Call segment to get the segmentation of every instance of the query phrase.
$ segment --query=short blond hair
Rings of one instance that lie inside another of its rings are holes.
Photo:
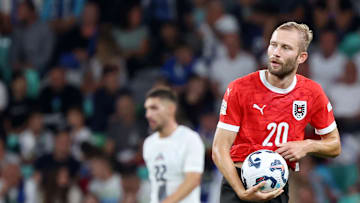
[[[299,48],[300,46],[300,51],[307,51],[308,47],[311,42],[313,38],[313,33],[306,24],[301,24],[294,22],[287,22],[277,27],[275,31],[280,30],[296,30],[300,33],[302,40],[300,43]]]

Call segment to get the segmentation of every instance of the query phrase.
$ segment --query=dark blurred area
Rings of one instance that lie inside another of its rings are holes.
[[[88,203],[93,202],[149,203],[150,186],[142,157],[142,142],[150,134],[145,117],[143,105],[145,94],[150,88],[157,86],[171,86],[179,96],[179,122],[199,132],[206,146],[206,164],[202,184],[202,203],[218,203],[221,177],[211,159],[211,146],[218,119],[219,104],[229,82],[235,79],[266,67],[267,61],[266,51],[273,29],[285,21],[305,22],[314,31],[314,41],[310,44],[308,61],[299,68],[299,73],[320,83],[331,101],[342,140],[342,154],[333,160],[309,157],[300,162],[301,172],[291,174],[292,185],[290,189],[291,203],[360,203],[360,197],[360,8],[360,1],[354,0],[126,0],[0,0],[0,203]],[[307,138],[319,139],[310,126],[306,131]]]

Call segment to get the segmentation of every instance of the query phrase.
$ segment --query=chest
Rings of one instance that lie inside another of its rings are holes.
[[[146,164],[150,174],[150,176],[155,177],[161,173],[168,178],[172,176],[177,176],[181,175],[183,171],[185,158],[186,154],[186,146],[172,141],[166,141],[162,142],[155,142],[150,145],[145,152],[145,158]]]
[[[247,98],[243,104],[242,109],[244,113],[244,117],[250,119],[254,122],[259,121],[284,121],[294,122],[297,124],[302,124],[307,122],[310,118],[313,101],[313,98],[311,94],[307,94],[300,91],[293,94],[278,94],[270,93],[266,94],[259,92],[255,92]]]

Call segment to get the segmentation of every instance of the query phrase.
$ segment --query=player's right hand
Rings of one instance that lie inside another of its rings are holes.
[[[260,190],[265,184],[265,182],[262,182],[257,185],[246,190],[241,194],[239,196],[240,199],[245,201],[258,202],[265,202],[277,197],[278,196],[284,192],[282,188],[277,189],[273,191],[264,193]]]

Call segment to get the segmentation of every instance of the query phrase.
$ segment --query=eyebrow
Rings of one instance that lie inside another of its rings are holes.
[[[282,46],[287,46],[293,49],[295,49],[295,47],[287,43],[283,43],[275,40],[270,40],[270,45],[272,43],[276,43],[281,45]]]

